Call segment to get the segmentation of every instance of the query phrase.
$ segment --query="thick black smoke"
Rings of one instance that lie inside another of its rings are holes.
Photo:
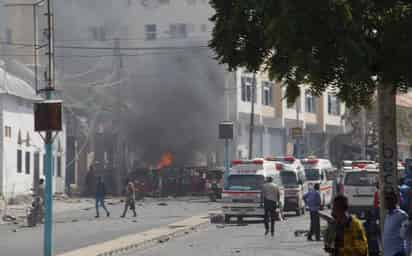
[[[213,58],[209,49],[188,47],[184,49],[128,51],[122,51],[122,67],[119,74],[115,74],[119,60],[112,51],[74,50],[57,48],[57,55],[109,55],[102,58],[58,58],[56,66],[63,77],[70,77],[62,82],[64,94],[71,96],[66,100],[76,105],[105,104],[104,108],[112,109],[112,119],[116,120],[120,117],[121,121],[115,124],[123,133],[131,150],[137,152],[136,157],[141,164],[156,164],[164,153],[171,152],[174,156],[176,165],[188,164],[194,161],[198,152],[206,155],[210,152],[216,152],[217,144],[217,125],[224,115],[224,79],[223,68]],[[139,23],[131,24],[132,19],[122,16],[125,7],[113,0],[84,0],[80,1],[64,1],[56,2],[56,45],[114,46],[114,37],[118,37],[123,25],[127,24],[129,31],[138,31],[143,24]],[[207,39],[192,41],[188,38],[176,40],[170,38],[155,40],[151,46],[148,41],[120,40],[120,47],[138,47],[175,46],[180,47],[198,45],[207,45]],[[97,43],[90,40],[90,28],[97,25],[104,25],[108,28],[107,33],[108,40]],[[97,86],[92,89],[86,84],[107,79],[107,83],[124,80],[120,85],[102,89]],[[128,107],[120,113],[116,112],[113,103],[117,102],[119,94],[122,99],[122,104]],[[97,66],[97,70],[80,77],[71,78],[71,74],[82,73]],[[139,37],[135,34],[127,34],[119,37]],[[100,106],[91,106],[92,112]]]
[[[147,57],[143,62],[143,70],[136,70],[136,73],[148,73],[153,75],[146,78],[137,74],[131,74],[131,81],[127,94],[127,102],[135,109],[135,114],[127,123],[128,131],[130,140],[141,153],[141,160],[148,163],[156,163],[165,152],[170,152],[175,156],[175,165],[182,165],[194,162],[196,153],[201,153],[205,155],[216,150],[217,134],[217,125],[224,113],[223,105],[224,89],[224,78],[222,70],[210,56],[210,51],[204,49],[195,51],[188,50],[156,56]]]

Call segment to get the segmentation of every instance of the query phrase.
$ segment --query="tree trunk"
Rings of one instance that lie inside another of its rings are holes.
[[[396,91],[392,85],[381,85],[378,89],[378,124],[379,138],[379,163],[380,173],[379,177],[380,189],[380,207],[381,225],[382,229],[386,212],[384,196],[393,191],[399,196],[398,190],[397,153],[397,140],[396,117]]]

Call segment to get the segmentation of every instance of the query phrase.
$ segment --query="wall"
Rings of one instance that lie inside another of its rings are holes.
[[[40,164],[40,177],[43,177],[44,162],[44,144],[39,134],[34,132],[34,126],[33,107],[31,102],[20,98],[8,95],[1,95],[3,123],[3,131],[2,135],[4,146],[2,169],[4,186],[3,191],[9,198],[19,194],[28,194],[33,186],[34,160],[34,152],[40,152],[40,156],[39,160]],[[56,177],[57,160],[54,161],[55,168],[54,192],[64,192],[65,162],[64,150],[65,148],[65,135],[61,134],[56,138],[53,148],[55,157],[57,153],[58,143],[60,139],[62,163],[62,173],[61,177]],[[17,173],[17,149],[22,150],[22,173]],[[26,174],[25,168],[26,164],[25,153],[30,151],[30,173]],[[11,126],[11,138],[4,138],[4,126]],[[22,145],[18,145],[18,138],[19,130],[23,141]],[[26,144],[28,133],[30,140],[30,145]]]

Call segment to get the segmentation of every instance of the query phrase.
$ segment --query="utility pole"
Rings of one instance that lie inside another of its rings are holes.
[[[251,109],[250,120],[249,139],[249,159],[252,159],[253,157],[253,143],[254,125],[254,108],[255,102],[256,84],[256,70],[253,74],[252,82],[251,95]]]
[[[116,194],[120,195],[122,188],[122,177],[123,173],[122,166],[122,161],[124,152],[122,147],[121,138],[121,110],[122,112],[121,105],[121,100],[122,102],[120,85],[119,83],[116,93],[117,93],[117,106],[116,113],[118,120],[117,125],[118,123],[118,128],[116,136],[116,145],[117,157],[114,159],[117,159],[115,166],[116,170],[115,178],[116,190]],[[121,71],[123,67],[123,62],[120,50],[120,39],[115,37],[114,44],[113,53],[115,61],[113,67],[116,73],[115,77],[115,81],[121,81]]]
[[[53,187],[53,138],[52,131],[46,131],[45,143],[46,145],[46,174],[45,197],[45,207],[46,209],[45,214],[44,237],[44,256],[53,256]],[[54,90],[54,44],[53,39],[54,27],[53,20],[54,22],[53,14],[52,10],[53,10],[52,0],[47,0],[47,39],[48,43],[47,52],[48,58],[47,85],[45,89],[46,97],[47,101],[48,100],[52,99],[52,94]]]
[[[380,176],[379,174],[380,182],[380,220],[382,231],[386,214],[385,196],[389,193],[395,192],[396,195],[399,195],[398,186],[397,156],[397,140],[396,117],[396,91],[392,85],[380,85],[378,88],[378,112],[379,142],[379,162]]]
[[[300,128],[300,115],[299,117],[300,111],[300,100],[296,100],[295,104],[296,106],[296,127],[299,128]],[[300,152],[300,136],[302,135],[298,135],[297,137],[296,135],[295,144],[296,142],[295,147],[296,153],[295,157],[297,157],[299,158],[301,153]]]
[[[364,160],[366,160],[367,156],[366,152],[367,142],[367,121],[366,112],[365,108],[362,108],[361,113],[361,158]]]

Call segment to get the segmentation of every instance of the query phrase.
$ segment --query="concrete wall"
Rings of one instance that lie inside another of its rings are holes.
[[[34,162],[34,155],[37,151],[40,155],[39,159],[40,165],[40,177],[43,177],[44,163],[43,157],[45,153],[44,148],[44,144],[39,134],[34,132],[34,120],[32,103],[33,102],[9,95],[1,95],[2,109],[2,121],[3,121],[1,138],[3,141],[3,148],[2,175],[3,179],[1,192],[8,197],[12,197],[21,194],[28,194],[33,186]],[[54,168],[55,172],[54,179],[54,192],[64,192],[65,162],[65,138],[64,134],[60,134],[56,139],[54,145]],[[22,171],[20,174],[17,170],[17,150],[22,150]],[[26,174],[26,161],[25,156],[26,152],[30,152],[30,173]],[[57,177],[57,155],[61,155],[61,177]],[[11,127],[11,137],[5,137],[4,128],[7,126]],[[19,132],[21,135],[22,143],[18,144]],[[58,152],[58,141],[60,141],[60,152]],[[30,144],[27,144],[27,137],[29,137]]]

